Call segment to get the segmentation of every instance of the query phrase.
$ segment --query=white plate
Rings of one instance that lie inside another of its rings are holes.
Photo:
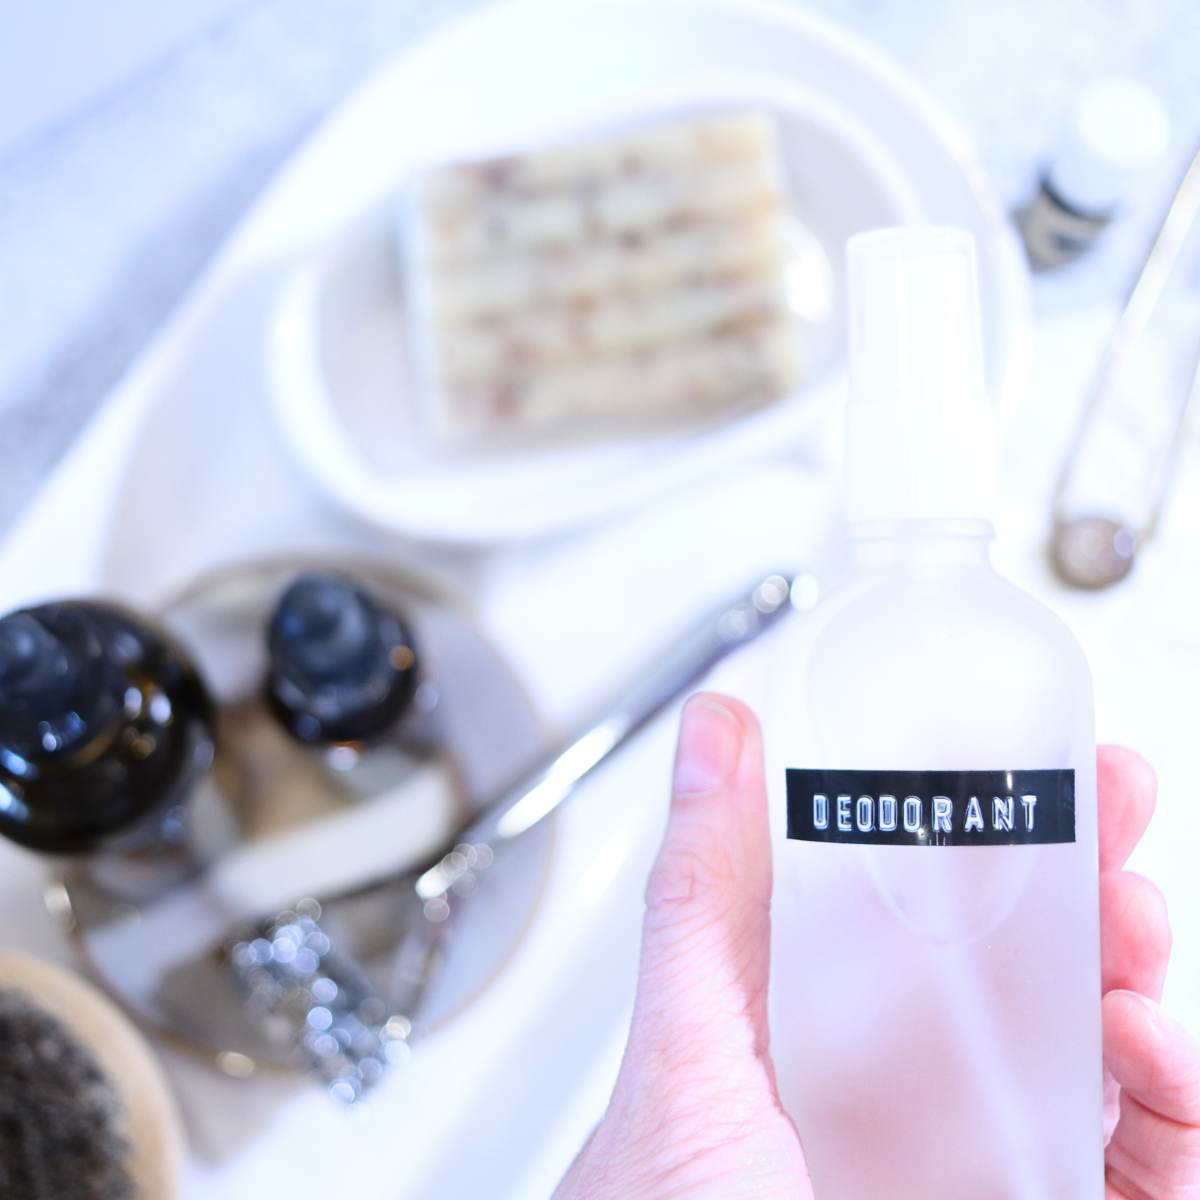
[[[276,413],[289,445],[311,478],[344,508],[384,529],[422,539],[473,543],[537,537],[640,504],[762,455],[803,452],[818,456],[822,427],[841,392],[839,321],[810,338],[813,373],[807,386],[786,401],[707,428],[584,444],[531,447],[485,457],[433,454],[417,439],[402,365],[403,313],[388,240],[387,200],[412,168],[591,134],[636,120],[716,106],[765,108],[778,116],[798,214],[819,240],[835,269],[834,310],[840,311],[840,260],[845,238],[860,229],[895,223],[932,222],[966,226],[978,239],[989,374],[994,394],[1005,397],[1024,358],[1026,283],[1003,212],[958,133],[895,68],[841,33],[790,6],[730,0],[666,0],[636,5],[613,0],[525,0],[498,6],[425,42],[361,90],[299,154],[279,187],[296,202],[291,241],[309,246],[281,292],[268,342],[267,371]]]

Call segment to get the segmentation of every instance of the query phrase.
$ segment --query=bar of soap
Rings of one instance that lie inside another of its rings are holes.
[[[775,399],[794,389],[801,377],[794,325],[785,294],[787,204],[774,122],[763,113],[734,113],[672,121],[626,134],[504,158],[436,168],[414,184],[406,259],[412,272],[434,429],[449,437],[500,430],[592,427],[610,417],[686,416]]]

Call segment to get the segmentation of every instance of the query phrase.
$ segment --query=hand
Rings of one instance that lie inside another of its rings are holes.
[[[639,981],[628,1045],[608,1111],[557,1190],[555,1200],[619,1200],[812,1198],[812,1191],[796,1131],[780,1104],[768,1051],[767,1002],[771,860],[760,732],[752,712],[734,700],[703,693],[690,699],[682,720],[667,833],[648,882]],[[1154,805],[1155,783],[1150,767],[1130,751],[1107,747],[1099,753],[1102,955],[1105,1049],[1114,1119],[1119,1096],[1119,1122],[1107,1149],[1107,1200],[1178,1200],[1200,1196],[1200,1047],[1158,1007],[1171,942],[1164,904],[1153,884],[1120,868],[1146,828]]]

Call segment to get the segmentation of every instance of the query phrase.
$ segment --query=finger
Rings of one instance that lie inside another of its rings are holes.
[[[1172,938],[1166,903],[1160,890],[1145,877],[1126,871],[1110,871],[1100,877],[1102,991],[1106,993],[1115,989],[1124,989],[1156,999],[1161,997],[1172,942]]]
[[[771,863],[760,733],[754,715],[737,701],[702,693],[685,705],[676,758],[672,799],[664,839],[648,882],[638,986],[628,1043],[609,1108],[595,1138],[573,1166],[557,1196],[598,1200],[672,1196],[707,1197],[812,1197],[796,1131],[781,1109],[767,1053],[766,1014]]]
[[[1121,1197],[1193,1195],[1200,1171],[1200,1046],[1156,1004],[1130,991],[1115,991],[1104,998],[1104,1040],[1106,1061],[1123,1090],[1120,1121],[1106,1156],[1110,1194]]]
[[[747,1048],[757,1053],[765,1049],[771,864],[760,734],[755,716],[738,701],[701,692],[685,706],[677,750],[671,803],[665,837],[647,885],[641,973],[631,1040],[663,1050],[670,1046],[720,1045],[732,1056]]]
[[[1191,1125],[1200,1125],[1200,1047],[1183,1026],[1168,1016],[1158,1004],[1133,992],[1116,991],[1104,999],[1105,1052],[1109,1066],[1127,1094],[1151,1111],[1171,1121]]]
[[[1100,861],[1101,870],[1119,868],[1126,860],[1144,833],[1153,813],[1157,794],[1157,780],[1153,769],[1141,756],[1126,748],[1115,746],[1100,746],[1097,753]]]

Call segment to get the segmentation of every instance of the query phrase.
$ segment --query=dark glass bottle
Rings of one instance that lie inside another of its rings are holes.
[[[269,666],[266,689],[268,703],[286,730],[297,740],[317,747],[349,743],[367,746],[388,738],[413,706],[418,681],[417,658],[412,636],[401,618],[349,579],[333,573],[308,573],[295,580],[283,594],[271,618],[268,633]]]
[[[22,610],[0,619],[0,834],[33,850],[64,854],[143,847],[178,835],[181,804],[212,764],[214,753],[214,707],[187,654],[163,632],[120,606],[92,601],[69,601]]]

